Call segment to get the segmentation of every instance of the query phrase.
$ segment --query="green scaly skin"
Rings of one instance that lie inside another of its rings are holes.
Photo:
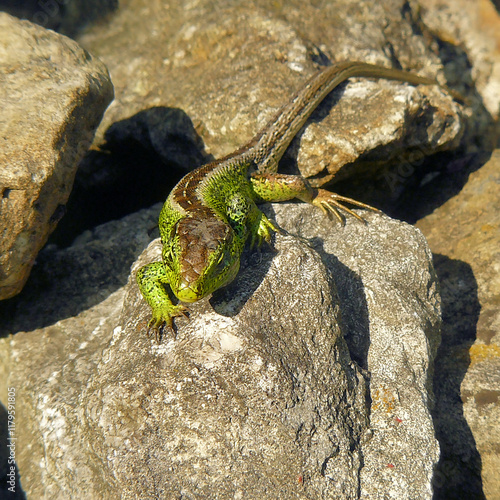
[[[164,327],[172,331],[174,317],[186,315],[186,305],[173,303],[174,296],[181,302],[189,303],[197,301],[231,282],[238,273],[241,255],[247,242],[252,246],[270,241],[272,233],[281,230],[257,208],[257,203],[283,201],[297,198],[321,208],[325,213],[332,212],[343,224],[344,220],[339,209],[363,221],[359,215],[342,205],[342,201],[375,211],[372,207],[321,189],[312,189],[304,177],[276,174],[278,162],[291,141],[317,106],[335,87],[348,78],[356,76],[383,78],[408,82],[413,84],[440,85],[433,80],[402,71],[356,62],[345,62],[333,65],[319,72],[281,109],[276,117],[247,145],[229,156],[205,165],[187,174],[174,188],[166,200],[159,217],[159,225],[162,244],[162,262],[155,262],[142,267],[137,274],[137,280],[141,293],[152,309],[152,317],[148,325],[148,333],[153,329],[157,337]]]

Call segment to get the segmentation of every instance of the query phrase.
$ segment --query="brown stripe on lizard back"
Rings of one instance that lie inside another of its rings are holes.
[[[181,206],[185,210],[190,212],[204,208],[208,208],[203,202],[198,195],[197,189],[202,181],[206,179],[207,175],[218,167],[221,162],[222,161],[218,160],[205,165],[189,173],[178,183],[173,192],[173,200]],[[211,215],[213,212],[209,208]]]
[[[218,219],[208,207],[202,207],[191,211],[190,216],[179,221],[177,232],[181,249],[181,274],[185,281],[190,283],[196,281],[199,277],[202,271],[207,267],[207,263],[211,252],[229,239],[232,231],[229,225]]]

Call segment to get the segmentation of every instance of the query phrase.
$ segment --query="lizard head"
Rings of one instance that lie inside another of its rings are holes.
[[[213,216],[205,217],[188,217],[180,220],[175,231],[177,262],[177,271],[170,283],[173,292],[182,302],[195,302],[216,290],[230,283],[235,277],[239,269],[240,257],[243,245],[230,226]],[[163,258],[168,265],[167,259]]]

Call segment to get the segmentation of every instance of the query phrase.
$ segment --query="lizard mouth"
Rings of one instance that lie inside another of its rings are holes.
[[[180,301],[190,303],[195,302],[201,299],[204,295],[201,289],[196,284],[185,281],[181,281],[178,286],[174,292],[177,297]]]

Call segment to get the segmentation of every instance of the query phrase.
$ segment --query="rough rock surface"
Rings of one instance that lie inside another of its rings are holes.
[[[444,2],[439,0],[418,0],[422,7],[422,19],[445,43],[455,47],[462,44],[465,49],[460,59],[468,58],[470,62],[470,76],[483,100],[485,106],[494,118],[498,119],[500,111],[500,52],[499,48],[500,36],[500,21],[499,6],[488,0],[480,0],[473,2],[466,0],[456,0]],[[459,66],[460,61],[450,61],[450,70],[454,65]],[[460,76],[456,72],[452,71],[453,76]]]
[[[97,126],[113,95],[113,89],[106,68],[73,41],[27,22],[23,22],[0,12],[0,142],[0,232],[2,236],[0,246],[0,299],[12,297],[21,290],[27,279],[36,256],[64,212],[64,207],[70,194],[77,165],[92,141]]]
[[[363,2],[363,25],[352,15],[359,3],[349,0],[323,3],[315,6],[307,2],[293,1],[271,7],[268,2],[254,2],[254,8],[231,1],[219,2],[217,8],[208,0],[186,5],[145,6],[143,2],[131,2],[129,8],[118,11],[107,34],[95,28],[81,38],[81,43],[100,56],[109,67],[116,85],[116,99],[106,114],[98,133],[100,138],[111,124],[149,107],[174,106],[183,109],[195,123],[210,153],[217,157],[231,152],[251,138],[316,69],[314,61],[360,59],[385,65],[392,63],[386,48],[389,38],[393,48],[392,61],[397,60],[404,68],[439,78],[442,65],[422,36],[412,32],[411,19],[402,18],[403,1]],[[437,88],[411,86],[363,79],[344,87],[328,99],[303,137],[294,142],[306,142],[297,159],[302,173],[309,177],[329,178],[344,165],[375,149],[387,160],[389,143],[391,155],[401,154],[410,147],[418,147],[427,153],[456,146],[463,130],[459,107]],[[136,34],[143,44],[129,38],[125,29],[139,14],[146,21]],[[328,114],[328,110],[340,99],[339,108]],[[293,147],[291,151],[296,157],[298,147]],[[117,57],[125,51],[128,58]],[[393,32],[386,31],[389,23]]]
[[[439,455],[439,446],[434,440],[433,425],[427,410],[432,406],[432,379],[434,354],[439,343],[440,311],[439,296],[425,238],[409,226],[385,218],[375,223],[376,216],[368,216],[369,225],[350,224],[338,232],[325,222],[322,215],[313,211],[309,219],[305,219],[303,213],[310,213],[306,208],[294,213],[285,205],[275,207],[277,221],[294,234],[312,239],[323,252],[332,269],[339,295],[345,335],[351,354],[370,373],[370,426],[373,436],[362,449],[364,461],[361,471],[361,498],[378,498],[382,490],[390,498],[429,498],[432,494],[430,481],[433,475],[431,464]]]
[[[12,369],[6,383],[24,389],[18,394],[19,466],[23,486],[31,497],[78,496],[82,494],[112,499],[117,493],[144,498],[184,496],[216,498],[359,498],[376,498],[383,489],[398,498],[431,498],[431,474],[440,454],[430,415],[432,362],[439,339],[439,301],[428,248],[420,232],[385,217],[368,214],[368,226],[349,220],[344,229],[310,206],[289,204],[272,206],[279,224],[312,244],[292,236],[277,236],[275,248],[245,255],[246,266],[232,286],[193,306],[190,320],[179,319],[177,339],[166,338],[160,346],[144,335],[149,312],[132,279],[130,284],[79,314],[66,319],[65,296],[58,301],[48,292],[46,301],[62,309],[58,321],[2,340],[3,348],[10,351]],[[101,228],[99,238],[53,254],[46,264],[42,251],[37,273],[59,261],[86,259],[87,253],[101,251],[101,258],[89,264],[88,275],[62,275],[53,286],[66,291],[79,282],[74,299],[99,293],[92,276],[103,267],[117,266],[103,256],[124,245],[119,227]],[[133,223],[139,241],[145,237],[150,218],[144,214],[142,224],[133,216],[122,225],[124,241]],[[160,255],[156,240],[133,268]],[[371,375],[352,362],[341,332],[345,333],[352,355]],[[27,307],[20,296],[19,312]],[[37,321],[44,324],[43,309]]]
[[[219,157],[235,150],[251,138],[316,70],[330,61],[360,60],[407,69],[446,83],[447,62],[439,58],[439,41],[421,25],[418,5],[404,1],[346,0],[305,2],[301,0],[271,3],[261,0],[246,2],[201,0],[187,3],[132,0],[122,4],[105,29],[95,26],[78,39],[84,46],[108,65],[115,85],[116,99],[107,111],[97,133],[97,145],[102,149],[86,160],[77,178],[78,192],[71,212],[81,219],[79,192],[96,199],[95,214],[88,226],[104,222],[107,214],[115,218],[124,215],[133,197],[120,194],[128,189],[122,186],[114,198],[99,195],[104,184],[111,190],[131,178],[129,186],[138,186],[143,208],[162,200],[174,184],[180,173],[198,165],[208,156]],[[428,169],[439,170],[442,164],[425,162],[427,155],[452,150],[462,141],[468,145],[472,139],[491,137],[485,127],[468,126],[473,116],[470,108],[461,106],[439,88],[359,78],[343,85],[326,100],[294,141],[282,162],[281,171],[300,171],[318,185],[330,180],[337,173],[336,181],[347,179],[350,194],[378,204],[397,199],[405,188]],[[63,220],[58,236],[66,242],[76,225],[71,216]],[[479,102],[474,111],[474,122],[492,120]],[[453,76],[456,89],[465,91],[459,76],[467,70],[455,64]],[[148,120],[148,114],[158,115],[164,112],[164,120]],[[202,141],[193,139],[193,126]],[[175,119],[176,114],[187,114],[187,119]]]
[[[435,390],[437,403],[435,413],[438,436],[442,445],[442,453],[435,481],[437,498],[449,498],[459,491],[467,498],[481,498],[481,481],[486,498],[496,499],[500,490],[500,314],[499,306],[500,288],[500,153],[498,149],[482,168],[472,174],[463,191],[417,224],[426,236],[435,255],[435,266],[440,280],[443,303],[443,340],[436,362]]]

